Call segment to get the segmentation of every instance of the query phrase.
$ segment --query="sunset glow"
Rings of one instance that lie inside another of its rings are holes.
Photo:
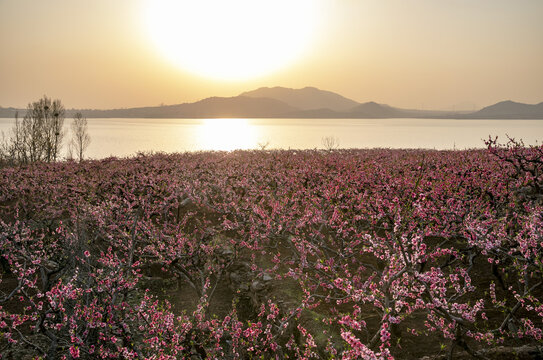
[[[0,0],[0,359],[297,359],[301,360],[352,359],[543,359],[543,21],[543,0]]]
[[[230,97],[261,87],[302,88],[308,86],[331,91],[359,102],[372,101],[406,109],[449,110],[471,111],[504,100],[535,104],[540,102],[543,91],[543,50],[541,17],[543,2],[535,0],[502,1],[488,0],[455,2],[434,0],[401,1],[363,0],[295,0],[192,0],[43,0],[0,1],[0,78],[0,106],[22,108],[30,101],[46,94],[61,99],[70,108],[108,109],[194,102],[211,96]]]
[[[239,149],[253,149],[257,147],[257,131],[255,127],[250,125],[248,119],[204,119],[202,125],[198,129],[198,141],[202,148],[213,150],[224,150],[229,151]]]
[[[240,0],[225,1],[221,0],[207,0],[195,1],[155,0],[146,2],[143,11],[146,29],[150,38],[160,52],[176,65],[185,70],[200,75],[219,80],[244,80],[272,72],[285,66],[299,58],[308,47],[315,35],[318,23],[320,8],[318,2],[310,0],[291,1],[285,0],[268,1]]]

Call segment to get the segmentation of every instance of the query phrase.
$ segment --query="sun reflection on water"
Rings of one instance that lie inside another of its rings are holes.
[[[208,150],[225,150],[227,151],[239,149],[253,149],[257,147],[257,132],[256,127],[251,125],[248,119],[228,118],[220,119],[204,119],[197,132],[199,147]]]

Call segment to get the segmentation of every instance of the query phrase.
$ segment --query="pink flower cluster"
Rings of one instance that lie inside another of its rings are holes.
[[[428,342],[427,351],[440,351],[439,345],[476,349],[501,343],[541,342],[543,331],[543,256],[543,147],[525,147],[513,141],[504,147],[489,139],[489,150],[445,151],[416,150],[252,151],[142,155],[127,159],[42,164],[0,169],[0,257],[2,268],[0,287],[0,351],[8,357],[17,348],[31,349],[38,356],[50,358],[149,358],[153,359],[202,358],[300,358],[387,359],[402,355],[406,343],[425,340],[421,333],[439,341]],[[195,304],[178,309],[146,285],[157,276],[176,280],[183,291],[192,293]],[[232,290],[227,306],[217,293],[227,282]]]

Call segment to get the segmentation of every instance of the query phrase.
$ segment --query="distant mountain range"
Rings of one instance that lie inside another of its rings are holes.
[[[300,89],[295,89],[280,87],[264,87],[252,91],[246,92],[234,97],[211,97],[192,103],[163,106],[130,108],[126,109],[97,110],[93,109],[68,110],[66,116],[71,117],[76,112],[81,112],[88,118],[243,118],[437,118],[460,119],[543,119],[543,102],[535,105],[526,104],[509,101],[504,101],[484,108],[478,111],[469,113],[463,112],[417,110],[396,108],[388,105],[371,102],[360,103],[329,91],[325,91],[312,87],[307,87]],[[25,109],[5,108],[0,108],[0,118],[11,118],[18,110],[21,117],[25,114]]]
[[[534,105],[519,103],[511,101],[503,101],[484,108],[470,115],[474,118],[479,118],[486,119],[484,118],[517,119],[543,119],[543,102]]]
[[[253,98],[272,98],[283,102],[302,111],[308,110],[327,109],[338,112],[344,111],[348,111],[360,104],[355,101],[351,100],[333,92],[321,90],[313,87],[306,87],[302,89],[295,89],[280,87],[264,87],[258,89],[240,94],[240,96],[245,96]]]

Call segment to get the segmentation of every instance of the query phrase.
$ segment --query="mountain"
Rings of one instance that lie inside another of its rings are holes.
[[[10,107],[11,108],[6,108],[0,107],[0,118],[14,118],[16,113],[18,112],[20,117],[24,116],[25,111]]]
[[[388,118],[411,117],[408,114],[398,109],[389,106],[380,104],[373,102],[366,102],[355,107],[350,111],[355,117],[376,118]]]
[[[543,102],[534,105],[515,102],[510,100],[504,101],[488,106],[474,113],[466,115],[470,118],[493,119],[543,119]]]
[[[241,96],[235,97],[213,97],[201,100],[194,103],[186,103],[175,105],[152,107],[147,107],[124,109],[102,110],[87,110],[82,112],[86,117],[93,118],[212,118],[253,117],[257,118],[280,117],[285,113],[296,111],[297,109],[275,99],[261,98],[253,98]]]
[[[325,119],[344,118],[348,117],[347,113],[339,112],[328,109],[322,108],[320,109],[300,110],[292,112],[286,113],[280,118],[290,118],[294,119],[299,118],[312,119],[310,118],[319,119]]]
[[[281,87],[264,87],[233,97],[211,97],[196,102],[164,106],[146,107],[107,110],[71,109],[66,111],[66,118],[71,118],[75,112],[80,112],[88,118],[243,118],[328,118],[332,119],[349,118],[416,118],[439,119],[543,119],[543,102],[535,105],[521,103],[510,101],[503,101],[472,113],[443,111],[435,111],[397,108],[374,102],[358,103],[333,92],[325,91],[312,87],[307,87],[300,89],[292,89]],[[15,113],[19,110],[19,118],[24,117],[26,110],[0,107],[0,118],[14,118]]]
[[[307,87],[300,89],[296,89],[280,87],[263,87],[258,89],[240,94],[240,96],[246,96],[254,98],[269,98],[281,101],[300,110],[306,110],[327,109],[340,112],[349,110],[358,105],[356,101],[351,100],[333,92],[321,90],[313,87]]]

